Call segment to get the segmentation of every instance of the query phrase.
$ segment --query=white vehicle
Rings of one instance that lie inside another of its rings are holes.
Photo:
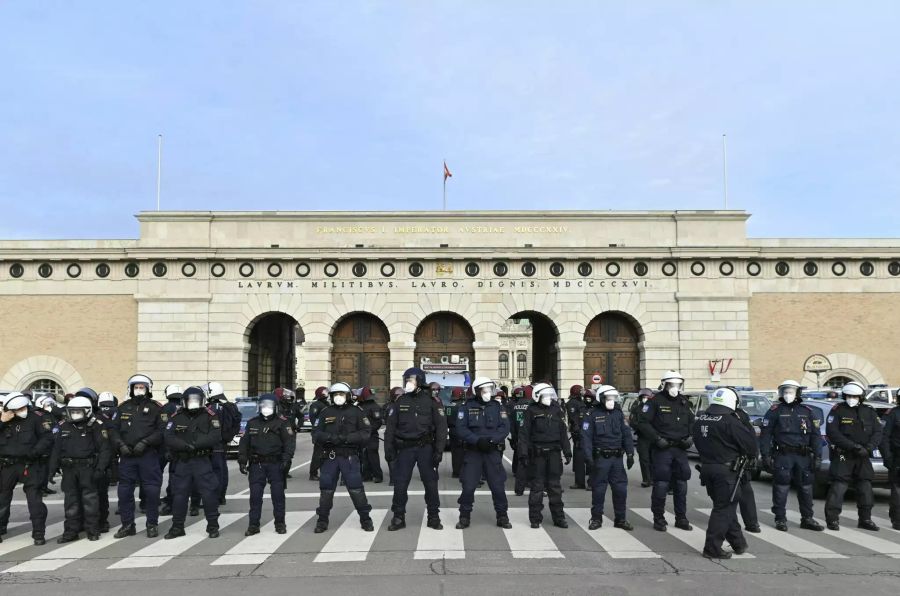
[[[469,368],[469,359],[458,355],[441,356],[440,362],[434,362],[431,358],[423,357],[420,362],[420,368],[426,373],[426,383],[438,382],[442,388],[440,394],[442,402],[446,405],[450,403],[452,388],[457,387],[467,389],[471,383],[471,372]]]

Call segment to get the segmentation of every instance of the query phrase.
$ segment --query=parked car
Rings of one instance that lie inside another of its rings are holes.
[[[258,414],[258,397],[236,397],[234,401],[241,415],[240,429],[238,433],[226,448],[226,455],[237,457],[239,442],[244,433],[248,421]]]

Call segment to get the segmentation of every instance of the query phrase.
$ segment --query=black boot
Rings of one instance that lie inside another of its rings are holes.
[[[858,528],[870,531],[879,531],[879,527],[870,519],[863,520],[858,520]]]
[[[374,525],[372,519],[367,514],[365,518],[361,518],[361,527],[364,531],[369,532],[374,532]]]
[[[427,520],[427,526],[432,529],[437,530],[442,530],[443,526],[439,517],[437,516],[429,516]]]
[[[675,527],[686,531],[690,531],[693,529],[687,518],[679,518],[681,519],[676,519],[675,523]]]
[[[815,519],[811,518],[805,518],[801,520],[800,528],[815,531],[823,531],[824,529],[822,525],[818,523]]]
[[[470,525],[470,516],[461,514],[455,528],[462,530],[468,528]]]
[[[667,532],[667,522],[665,518],[659,517],[661,518],[654,518],[653,525],[653,529],[657,531],[663,532]]]
[[[159,512],[160,515],[171,515],[172,513],[172,508],[170,504],[166,503],[164,503],[160,509]]]
[[[146,536],[149,538],[154,538],[158,537],[158,526],[155,524],[147,524],[146,529]]]
[[[507,515],[497,515],[496,525],[499,527],[505,529],[511,529],[512,526]]]
[[[285,521],[276,521],[275,524],[275,530],[277,534],[285,534],[287,533]]]
[[[840,527],[839,522],[836,520],[826,520],[826,525],[829,530],[834,531],[839,531]]]
[[[174,523],[166,534],[163,538],[167,540],[172,539],[179,537],[185,536],[185,529],[181,526],[176,526]]]
[[[553,524],[554,522],[554,526],[565,529],[569,527],[566,519],[564,518],[560,518],[558,519],[554,519]]]
[[[209,538],[213,539],[219,537],[219,529],[218,525],[208,524],[206,530]]]
[[[369,509],[367,500],[364,488],[360,487],[361,488],[348,489],[348,492],[355,509],[360,514],[361,522],[365,519],[369,518],[369,513],[365,510]],[[372,524],[371,519],[369,519],[369,524]],[[363,529],[365,529],[365,525],[363,525]]]
[[[316,533],[322,533],[328,529],[328,525],[330,512],[333,506],[334,490],[320,490],[320,496],[319,505],[316,511],[318,515],[318,519],[314,531]]]
[[[199,516],[199,508],[195,505],[191,505],[189,509],[189,514],[192,518],[193,517]]]
[[[258,525],[249,525],[247,530],[245,532],[245,536],[250,536],[255,535],[260,533],[260,529]]]
[[[587,529],[591,531],[596,530],[602,527],[602,519],[600,518],[592,518]]]
[[[788,532],[788,528],[787,521],[784,519],[776,519],[775,522],[775,526],[776,530],[784,532]]]
[[[110,525],[108,521],[103,521],[105,522],[100,522],[99,527],[99,529],[100,533],[106,533],[110,531]]]
[[[136,528],[133,522],[128,525],[124,525],[115,533],[114,538],[119,539],[129,536],[133,536],[136,535]]]
[[[624,520],[615,520],[614,525],[615,529],[616,528],[622,529],[626,531],[633,531],[633,526],[628,521],[623,519]]]
[[[318,534],[327,531],[329,523],[327,518],[319,517],[317,521],[313,532]]]
[[[63,544],[76,541],[79,539],[79,535],[72,533],[65,533],[57,539],[57,544]]]
[[[45,535],[43,531],[38,532],[34,532],[32,536],[33,538],[33,542],[35,546],[42,546],[46,544]]]
[[[405,518],[404,514],[395,514],[390,523],[387,531],[394,531],[402,529],[406,527]]]

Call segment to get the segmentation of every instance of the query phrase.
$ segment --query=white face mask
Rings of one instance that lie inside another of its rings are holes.
[[[552,401],[552,396],[546,395],[548,396],[542,396],[540,399],[540,403],[545,406],[547,406],[551,405]]]
[[[331,397],[335,406],[342,406],[346,404],[347,398],[345,394],[335,394]]]
[[[792,393],[785,393],[784,397],[784,401],[786,404],[790,404],[794,402],[796,398],[796,396]]]
[[[859,398],[853,397],[848,397],[846,400],[847,405],[852,408],[854,408],[858,406],[859,402]]]
[[[85,416],[84,412],[80,411],[73,411],[70,415],[70,420],[74,422],[77,422],[82,420],[86,417]]]
[[[404,388],[406,393],[410,393],[414,392],[417,386],[415,380],[409,379],[411,380],[406,381]]]
[[[200,409],[201,405],[201,400],[198,398],[189,398],[186,405],[186,409],[192,411]]]
[[[614,399],[610,399],[606,400],[605,405],[606,409],[610,410],[614,409],[616,403]]]
[[[146,388],[142,386],[135,386],[133,390],[133,393],[135,397],[141,397],[145,395],[146,395]]]
[[[484,397],[490,398],[492,394],[492,392],[490,388],[486,387],[480,389],[480,394],[482,398],[486,398]]]
[[[261,406],[260,411],[261,415],[265,417],[269,417],[273,415],[274,413],[274,407],[270,406]]]
[[[48,402],[43,406],[43,410],[46,412],[52,412],[53,406],[52,404]]]
[[[18,418],[23,419],[27,417],[28,413],[27,407],[16,411],[15,414]]]

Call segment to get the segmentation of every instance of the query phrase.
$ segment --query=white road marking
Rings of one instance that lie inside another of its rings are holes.
[[[782,532],[764,524],[760,524],[761,532],[753,534],[745,534],[769,543],[792,554],[805,558],[814,559],[839,558],[845,558],[845,556],[814,543],[798,537],[790,533]],[[712,509],[696,509],[707,516]]]
[[[671,526],[667,534],[686,544],[698,552],[702,553],[705,543],[706,533],[705,528],[701,528],[695,524],[691,524],[695,527],[690,531],[686,531],[675,528]],[[631,510],[641,517],[651,522],[653,521],[653,514],[651,509],[642,509],[632,508]],[[738,558],[755,558],[752,554],[746,553],[742,555],[733,554]],[[703,512],[702,509],[697,511]]]
[[[317,562],[365,561],[370,550],[387,511],[386,509],[371,510],[370,516],[376,529],[374,532],[365,532],[360,526],[358,513],[353,511],[325,545],[313,561]]]
[[[521,508],[515,508],[507,511],[512,528],[503,530],[511,551],[514,558],[524,558],[528,559],[539,558],[565,558],[543,527],[535,529],[531,529],[527,509]]]
[[[465,559],[464,536],[464,531],[456,529],[454,524],[445,525],[444,530],[436,531],[427,527],[427,512],[424,511],[417,544],[414,559]]]
[[[285,520],[287,527],[287,534],[276,534],[274,527],[274,521],[264,526],[258,534],[245,538],[223,555],[210,564],[213,565],[260,565],[270,556],[304,524],[315,515],[315,511],[302,511],[300,512],[287,512]]]
[[[613,558],[660,558],[660,556],[634,537],[627,531],[613,527],[613,521],[606,516],[603,527],[592,531],[587,529],[592,518],[590,508],[567,508],[566,513],[571,518],[599,545]]]

